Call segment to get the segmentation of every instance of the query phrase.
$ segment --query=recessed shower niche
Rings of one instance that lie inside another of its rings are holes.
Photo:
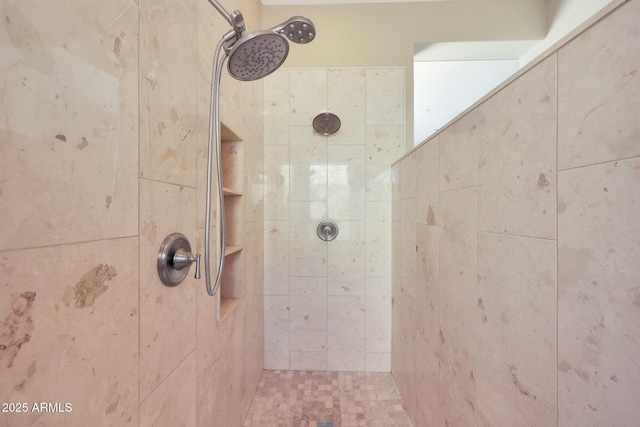
[[[222,181],[225,205],[226,239],[224,267],[219,291],[216,296],[218,307],[217,311],[218,321],[223,320],[240,302],[245,294],[245,288],[244,277],[245,273],[244,262],[245,226],[244,203],[244,143],[238,136],[221,122],[221,147]]]

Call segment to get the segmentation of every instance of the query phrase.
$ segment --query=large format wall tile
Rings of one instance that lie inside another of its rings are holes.
[[[329,280],[328,291],[329,295],[365,295],[365,225],[364,221],[337,221],[339,233],[335,240],[327,243],[328,253],[328,276]]]
[[[441,193],[441,223],[439,240],[440,244],[439,252],[440,260],[439,266],[440,282],[440,303],[441,307],[440,318],[442,327],[450,333],[471,356],[475,357],[477,350],[477,296],[478,292],[477,283],[478,264],[477,253],[478,232],[477,227],[477,187],[464,189]]]
[[[640,159],[634,159],[564,171],[559,176],[559,227],[558,315],[559,333],[558,361],[559,407],[560,423],[564,425],[633,425],[639,417],[637,398],[640,394],[640,331],[640,268],[637,261],[640,257]]]
[[[476,395],[478,368],[476,359],[446,331],[442,331],[439,336],[440,372],[439,385],[441,386],[440,393],[441,405],[439,425],[452,426],[471,426],[475,425],[477,402]]]
[[[344,145],[332,145],[328,147],[328,176],[327,189],[328,215],[333,220],[364,220],[366,216],[365,203],[365,164],[365,144],[356,146]]]
[[[366,118],[365,111],[365,91],[366,81],[365,83],[366,71],[363,69],[335,69],[328,71],[328,92],[327,111],[336,114],[339,118],[341,122],[340,130],[329,138],[329,144],[365,145],[365,122]]]
[[[555,426],[556,410],[556,245],[555,241],[508,236],[491,233],[479,233],[479,299],[479,332],[478,407],[488,425],[504,425]]]
[[[479,201],[479,230],[545,238],[556,238],[556,125],[557,121],[556,56],[552,55],[492,97],[479,107],[478,127],[479,143],[478,151]]]
[[[177,2],[165,2],[143,3],[140,7],[140,35],[141,55],[139,71],[140,123],[140,175],[143,177],[195,187],[196,169],[196,116],[195,112],[196,100],[196,51],[195,0]]]
[[[636,75],[640,67],[640,46],[638,42],[640,6],[639,1],[630,1],[623,5],[617,12],[566,45],[558,53],[558,137],[560,142],[558,152],[558,169],[563,169],[640,155],[640,122],[637,117],[640,106],[640,76]]]
[[[264,364],[265,369],[278,369],[285,370],[289,369],[289,351],[290,319],[289,296],[277,296],[265,295],[265,332],[264,351],[265,355]]]
[[[439,215],[440,182],[439,175],[439,157],[438,153],[440,145],[439,137],[432,140],[421,149],[416,152],[416,220],[418,224],[438,225],[440,220]]]
[[[391,173],[390,166],[392,161],[399,158],[403,154],[404,138],[404,126],[376,126],[372,125],[366,128],[366,201],[391,201]]]
[[[43,425],[52,426],[119,425],[137,426],[138,385],[138,295],[137,238],[125,238],[70,245],[2,253],[0,268],[3,277],[0,304],[0,369],[2,373],[0,384],[0,401],[10,403],[29,402],[28,413],[3,413],[4,425]],[[71,403],[70,413],[43,413],[31,411],[34,402]]]
[[[478,180],[477,155],[478,150],[477,109],[475,109],[459,119],[441,133],[438,138],[439,142],[440,152],[439,179],[441,191],[445,191],[473,186],[477,185]]]
[[[321,69],[310,69],[306,70],[290,70],[290,124],[293,126],[307,126],[311,129],[313,118],[320,112],[326,110],[328,93],[327,85],[328,71]],[[293,143],[294,138],[290,139]]]
[[[264,295],[289,295],[290,265],[290,250],[289,221],[266,221],[264,232]]]
[[[143,399],[169,375],[196,345],[196,305],[195,282],[190,272],[180,286],[170,287],[163,285],[158,276],[156,264],[156,256],[158,249],[166,236],[173,232],[182,232],[193,245],[196,239],[195,230],[195,189],[141,179],[140,184],[141,210],[140,215],[140,263],[140,393]]]
[[[291,351],[306,352],[327,352],[327,306],[328,302],[327,289],[327,279],[323,277],[291,277],[290,313],[290,345]]]
[[[86,19],[70,0],[52,5],[12,2],[3,5],[3,18],[0,28],[3,38],[3,52],[0,62],[2,73],[2,112],[0,116],[0,156],[2,163],[0,170],[0,216],[4,219],[0,230],[0,250],[6,250],[137,235],[137,219],[129,213],[137,209],[137,58],[138,54],[137,9],[125,1],[96,4],[83,9],[94,18]]]
[[[365,371],[365,319],[366,305],[363,296],[328,296],[327,331],[327,369],[334,371]]]
[[[277,145],[266,145],[264,148],[264,165],[265,169],[264,182],[264,215],[266,220],[289,220],[290,162],[289,146]]]
[[[366,121],[367,125],[400,125],[404,126],[405,122],[404,101],[404,78],[405,70],[401,68],[380,69],[372,68],[366,70]]]
[[[140,406],[140,426],[175,426],[196,427],[196,421],[196,354],[193,350],[168,377]]]
[[[291,127],[291,134],[292,140],[290,145],[289,162],[289,196],[291,201],[326,201],[328,189],[328,159],[327,138],[314,133],[310,127]]]

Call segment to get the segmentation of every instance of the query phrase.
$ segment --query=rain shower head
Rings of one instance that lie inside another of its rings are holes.
[[[227,50],[228,60],[228,69],[230,74],[238,80],[247,81],[257,80],[270,74],[279,68],[287,57],[289,49],[287,41],[284,37],[279,34],[272,31],[264,31],[263,30],[250,33],[245,33]]]
[[[241,12],[236,10],[229,14],[217,0],[208,0],[211,5],[226,19],[233,29],[223,37],[226,54],[229,60],[228,65],[229,73],[236,79],[246,81],[256,80],[265,77],[279,68],[287,57],[289,49],[287,39],[300,44],[305,44],[315,39],[316,31],[314,25],[309,19],[301,16],[295,16],[284,22],[268,30],[263,30],[247,33]]]

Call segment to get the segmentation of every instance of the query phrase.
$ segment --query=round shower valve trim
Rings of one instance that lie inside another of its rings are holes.
[[[325,220],[318,225],[317,229],[317,233],[320,239],[326,241],[332,241],[337,237],[338,233],[338,228],[335,222],[329,220]]]
[[[191,251],[191,247],[187,237],[180,233],[172,233],[165,238],[157,254],[157,266],[158,274],[162,282],[166,286],[171,287],[179,285],[187,276],[192,262],[196,263],[195,279],[200,279],[200,254],[194,255]]]

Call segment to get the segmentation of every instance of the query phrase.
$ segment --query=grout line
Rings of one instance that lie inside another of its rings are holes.
[[[555,179],[556,191],[556,220],[555,253],[556,264],[555,303],[556,342],[555,385],[555,397],[556,405],[555,424],[557,427],[559,419],[559,384],[558,371],[559,349],[559,313],[558,288],[559,278],[558,247],[559,225],[559,214],[558,210],[559,200],[559,178],[560,174],[559,167],[559,148],[560,144],[559,137],[559,111],[560,107],[559,98],[559,84],[560,78],[559,74],[560,70],[559,65],[560,57],[556,50],[555,54],[556,60],[556,146],[556,175]]]

